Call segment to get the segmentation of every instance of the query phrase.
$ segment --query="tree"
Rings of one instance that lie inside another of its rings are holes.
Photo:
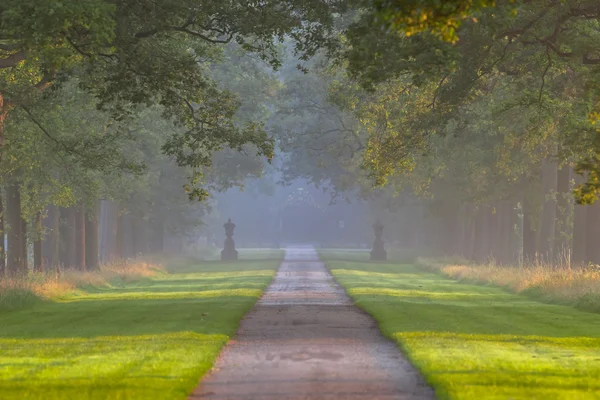
[[[320,47],[327,45],[333,13],[346,9],[345,1],[303,0],[265,1],[258,4],[242,1],[226,2],[179,0],[142,1],[72,0],[57,3],[32,0],[8,0],[0,9],[0,146],[3,145],[4,120],[11,111],[28,103],[31,97],[51,86],[60,83],[63,77],[79,73],[82,87],[95,94],[104,109],[110,110],[115,119],[121,119],[133,113],[137,104],[160,104],[165,118],[174,120],[183,129],[164,144],[163,152],[176,158],[178,164],[198,170],[211,164],[211,153],[226,146],[239,150],[247,143],[255,145],[261,155],[272,157],[273,144],[259,125],[251,123],[240,127],[233,120],[238,104],[235,98],[218,87],[207,74],[206,64],[214,61],[222,44],[234,42],[273,65],[278,66],[274,39],[282,39],[286,34],[294,39],[296,51],[304,58],[310,57]],[[201,198],[207,194],[198,188],[191,188],[191,195]]]

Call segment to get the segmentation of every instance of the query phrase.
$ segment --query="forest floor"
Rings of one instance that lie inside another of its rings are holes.
[[[227,263],[215,262],[185,263],[168,267],[169,273],[116,287],[88,287],[51,301],[45,301],[26,309],[0,313],[0,396],[1,400],[24,399],[185,399],[198,382],[199,378],[211,367],[223,345],[235,334],[240,320],[253,306],[273,277],[280,262],[281,251],[252,254],[256,258],[268,258]]]
[[[366,261],[369,253],[357,254],[340,251],[321,251],[322,256],[333,275],[357,304],[376,319],[384,335],[396,341],[413,365],[419,369],[427,381],[436,391],[437,396],[443,399],[600,399],[600,314],[584,312],[567,306],[546,304],[494,287],[460,283],[426,271],[413,265],[394,262],[379,263]]]

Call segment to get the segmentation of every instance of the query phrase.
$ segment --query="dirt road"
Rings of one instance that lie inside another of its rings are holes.
[[[189,399],[226,400],[317,400],[351,400],[434,399],[433,392],[402,356],[393,343],[381,336],[374,321],[352,303],[319,260],[315,250],[309,247],[289,248],[275,279],[256,306],[243,320],[237,335],[226,347],[217,361],[212,372],[205,377]]]

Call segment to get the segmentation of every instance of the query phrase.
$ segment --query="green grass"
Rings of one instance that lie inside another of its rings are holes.
[[[23,310],[0,313],[0,399],[170,399],[184,399],[198,383],[199,379],[212,365],[221,348],[236,331],[241,318],[254,304],[273,277],[279,258],[267,260],[240,261],[231,263],[209,262],[179,266],[179,270],[119,287],[86,288],[51,302],[46,302]]]
[[[459,283],[405,264],[340,261],[329,261],[328,265],[335,277],[357,303],[377,320],[383,333],[397,342],[411,361],[422,373],[441,399],[570,399],[600,399],[600,315],[581,311],[565,306],[544,304],[496,288]]]
[[[333,260],[356,261],[370,261],[370,249],[353,250],[341,249],[320,249],[318,252],[322,260]],[[423,255],[423,252],[419,250],[403,249],[388,248],[387,253],[388,259],[396,262],[409,263],[415,262],[419,255]]]

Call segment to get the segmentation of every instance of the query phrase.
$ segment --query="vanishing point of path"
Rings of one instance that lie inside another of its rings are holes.
[[[394,344],[381,335],[374,320],[354,305],[334,280],[312,247],[286,248],[286,254],[275,279],[256,306],[243,320],[237,335],[224,349],[211,372],[205,378],[189,399],[226,400],[305,400],[320,399],[409,400],[434,399],[433,392],[404,358]]]

